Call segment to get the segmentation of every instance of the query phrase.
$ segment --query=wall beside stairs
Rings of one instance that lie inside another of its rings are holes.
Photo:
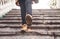
[[[14,2],[13,4],[14,0],[0,0],[0,17],[1,17],[11,10],[13,8]]]
[[[57,8],[60,9],[60,0],[57,0]]]

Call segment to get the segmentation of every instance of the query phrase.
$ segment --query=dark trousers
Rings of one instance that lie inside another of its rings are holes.
[[[31,3],[32,5],[32,0],[19,0],[19,2],[21,9],[21,14],[22,20],[22,24],[26,24],[26,22],[25,18],[26,14],[28,14],[32,15],[32,7]]]

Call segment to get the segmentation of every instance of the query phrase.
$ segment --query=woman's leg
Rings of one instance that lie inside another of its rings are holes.
[[[28,23],[31,24],[32,7],[31,7],[31,1],[30,0],[19,0],[19,3],[21,8],[21,17],[22,17],[22,31],[26,31],[27,30],[27,27],[28,25],[26,23]],[[27,15],[28,13],[29,15]],[[26,21],[28,21],[26,22]],[[27,16],[26,15],[27,15]]]
[[[21,9],[21,14],[22,20],[22,24],[26,24],[25,15],[26,17],[26,11],[25,0],[19,0],[20,5]]]
[[[25,4],[26,10],[26,22],[28,26],[31,26],[32,22],[32,0],[25,0]]]
[[[32,23],[32,19],[31,19],[32,18],[32,0],[19,0],[20,6],[21,7],[21,17],[22,17],[22,24],[26,24],[26,23],[30,25]],[[28,14],[28,15],[27,14]],[[26,16],[27,15],[27,16]],[[26,17],[26,18],[25,17]]]
[[[26,10],[26,14],[28,14],[32,15],[32,0],[26,0],[25,3]]]

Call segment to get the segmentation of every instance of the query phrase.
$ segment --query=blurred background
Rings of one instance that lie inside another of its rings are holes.
[[[35,9],[55,9],[60,8],[60,4],[59,6],[60,0],[38,0],[40,1],[36,4],[34,4],[36,3],[32,4],[32,8]],[[15,6],[15,8],[19,8],[17,7]]]
[[[60,0],[39,0],[39,2],[37,3],[32,4],[32,9],[59,9],[60,7]],[[1,16],[8,12],[12,9],[20,9],[19,5],[18,7],[17,5],[16,7],[15,0],[0,0],[0,16]]]

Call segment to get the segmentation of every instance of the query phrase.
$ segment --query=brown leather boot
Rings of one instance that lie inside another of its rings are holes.
[[[26,22],[28,26],[32,24],[32,16],[30,14],[26,14]]]
[[[23,24],[21,30],[22,33],[25,33],[27,30],[27,24]]]

